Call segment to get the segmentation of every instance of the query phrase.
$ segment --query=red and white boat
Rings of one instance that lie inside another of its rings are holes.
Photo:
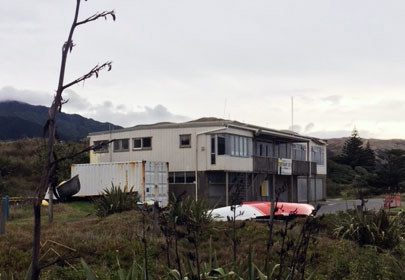
[[[266,218],[270,217],[271,202],[256,201],[258,202],[243,202],[242,205],[236,205],[236,220],[250,220],[258,218]],[[311,216],[315,208],[309,204],[299,203],[279,202],[274,206],[276,206],[275,217],[296,216]],[[212,215],[215,221],[227,221],[228,217],[232,218],[234,214],[231,206],[217,208],[212,210]]]

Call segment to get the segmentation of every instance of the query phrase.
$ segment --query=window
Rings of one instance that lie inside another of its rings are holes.
[[[152,149],[152,137],[145,137],[141,138],[133,138],[133,150],[141,150]]]
[[[185,183],[194,183],[195,181],[195,172],[185,172]]]
[[[283,143],[284,144],[279,144],[279,157],[282,158],[287,158],[287,145]]]
[[[226,135],[225,139],[225,154],[231,155],[232,156],[243,157],[247,157],[251,156],[252,148],[252,139],[247,137],[234,135]],[[221,142],[218,142],[218,146],[219,144]]]
[[[191,146],[191,134],[186,134],[188,135],[180,135],[180,148],[190,148]]]
[[[195,182],[195,172],[169,172],[169,184],[194,184]]]
[[[216,146],[215,139],[216,141],[215,137],[216,138],[215,136],[211,136],[211,164],[214,165],[216,164]]]
[[[142,139],[140,138],[135,138],[137,139],[133,139],[133,145],[134,143],[133,148],[136,149],[141,149],[142,147]]]
[[[218,136],[218,155],[222,155],[226,154],[226,138],[223,136]]]
[[[118,152],[127,151],[129,150],[129,139],[118,139],[114,141],[114,143],[113,148],[114,152]]]
[[[312,146],[311,149],[311,161],[315,162],[319,165],[324,165],[324,160],[325,152],[324,147],[316,146]]]
[[[94,152],[97,153],[108,153],[109,151],[109,144],[105,144],[107,145],[103,145],[96,149],[94,149]],[[95,141],[94,140],[93,145],[99,145],[104,142],[108,142],[108,140],[102,140],[98,141]]]
[[[306,145],[300,144],[292,144],[292,159],[295,160],[305,161],[306,159]]]

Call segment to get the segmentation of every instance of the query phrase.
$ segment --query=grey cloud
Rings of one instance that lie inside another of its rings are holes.
[[[99,104],[93,104],[87,99],[81,96],[71,89],[69,89],[64,92],[64,99],[69,101],[63,106],[62,112],[71,113],[77,113],[94,119],[98,121],[109,122],[119,125],[128,126],[166,121],[173,122],[179,122],[189,120],[187,116],[171,113],[168,108],[161,104],[158,104],[154,106],[137,106],[136,110],[124,104],[115,105],[111,101],[107,100]],[[14,100],[31,104],[36,105],[50,106],[54,96],[45,92],[29,90],[23,90],[8,86],[0,89],[0,101]]]
[[[91,103],[86,99],[81,96],[72,90],[71,89],[67,89],[64,93],[64,99],[68,101],[63,107],[69,110],[76,110],[83,111],[91,107]]]
[[[17,89],[13,87],[9,86],[7,86],[0,89],[0,101],[13,100],[24,102],[34,105],[41,105],[48,106],[51,104],[52,100],[52,95],[48,93],[39,91],[27,90]]]
[[[305,127],[304,132],[307,133],[311,131],[314,127],[315,126],[314,123],[310,122],[312,123],[308,123]]]
[[[94,119],[102,121],[106,121],[126,127],[133,126],[139,124],[147,124],[166,121],[171,122],[180,122],[189,120],[190,118],[182,115],[178,115],[171,112],[164,106],[160,104],[153,107],[145,106],[140,109],[141,110],[134,111],[121,104],[116,106],[115,106],[109,102],[105,102],[101,105],[97,105],[90,108],[91,113],[89,115]]]

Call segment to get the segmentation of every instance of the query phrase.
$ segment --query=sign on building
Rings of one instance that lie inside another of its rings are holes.
[[[282,158],[278,159],[278,174],[283,175],[292,175],[292,159],[291,159]]]

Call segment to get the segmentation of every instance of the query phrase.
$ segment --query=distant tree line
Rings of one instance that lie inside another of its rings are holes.
[[[371,147],[368,141],[365,146],[356,128],[350,137],[345,142],[340,155],[330,157],[328,160],[328,177],[329,195],[336,196],[347,194],[358,195],[358,191],[362,189],[362,194],[377,194],[391,192],[399,192],[405,189],[405,150],[395,149],[380,151],[374,151]]]

